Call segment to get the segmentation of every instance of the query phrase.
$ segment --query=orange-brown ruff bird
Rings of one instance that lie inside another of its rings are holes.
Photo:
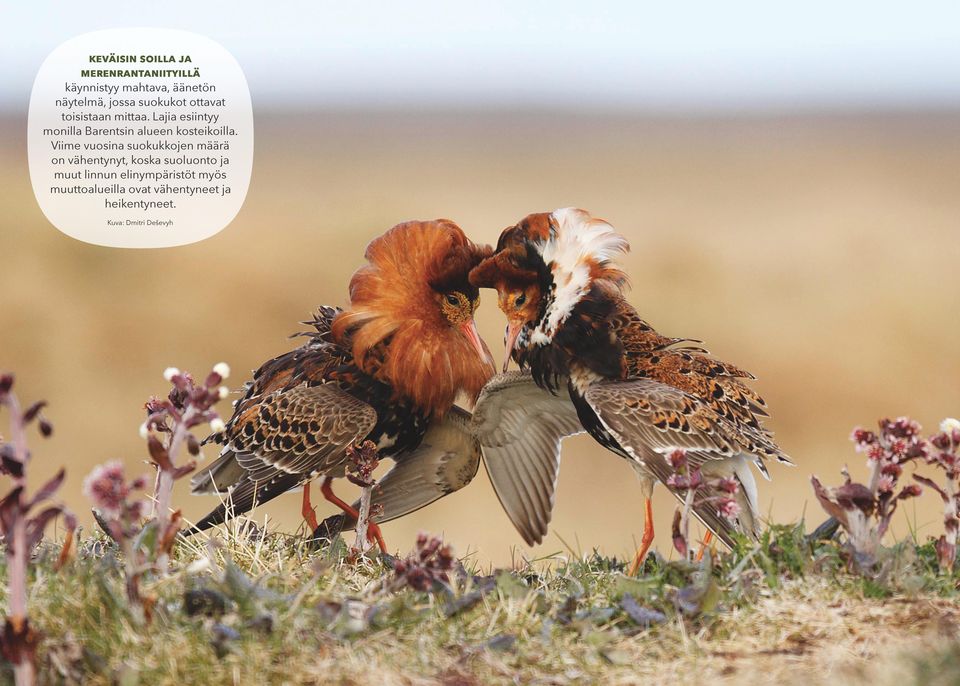
[[[471,243],[459,227],[447,220],[401,223],[370,243],[365,255],[368,262],[350,280],[348,309],[321,308],[304,345],[264,364],[249,382],[224,430],[210,439],[224,446],[219,459],[192,479],[193,493],[225,493],[226,501],[200,521],[191,532],[203,530],[299,486],[304,486],[304,516],[310,518],[309,481],[324,475],[323,495],[355,518],[356,511],[331,493],[330,480],[345,474],[348,447],[369,440],[376,445],[379,455],[392,457],[397,463],[382,481],[377,501],[384,507],[380,522],[407,513],[469,482],[477,468],[480,453],[447,425],[463,425],[470,417],[453,405],[460,392],[473,401],[493,371],[490,353],[478,335],[473,316],[479,302],[479,290],[468,282],[468,272],[493,250]],[[433,480],[422,478],[424,471],[434,474]],[[376,526],[371,531],[383,545]]]
[[[729,545],[733,528],[754,536],[758,525],[756,485],[749,466],[753,462],[766,477],[765,458],[791,463],[759,421],[767,415],[764,401],[742,381],[754,377],[739,368],[708,356],[693,340],[664,337],[643,320],[621,294],[627,279],[613,260],[628,249],[627,240],[606,223],[581,210],[571,208],[531,215],[501,234],[496,253],[472,270],[470,281],[476,286],[497,288],[499,305],[508,317],[504,370],[511,357],[523,368],[529,368],[535,384],[552,393],[565,386],[583,428],[601,444],[630,461],[640,476],[645,496],[645,534],[630,571],[635,574],[654,539],[650,498],[654,482],[666,483],[673,472],[668,455],[679,449],[685,450],[689,463],[708,477],[730,477],[739,480],[739,516],[733,521],[720,515],[711,500],[698,494],[692,509],[705,525]],[[501,501],[528,543],[542,539],[546,527],[531,524],[528,512],[511,505],[523,494],[523,480],[539,470],[525,468],[523,458],[486,464]],[[558,465],[540,464],[540,471],[556,472]],[[558,453],[542,455],[541,461],[560,459]],[[538,522],[550,521],[538,511]]]

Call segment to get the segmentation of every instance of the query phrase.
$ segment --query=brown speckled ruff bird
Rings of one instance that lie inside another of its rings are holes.
[[[720,515],[714,503],[698,494],[692,512],[729,546],[733,529],[754,536],[758,528],[757,489],[750,467],[752,462],[767,479],[766,458],[791,463],[760,422],[766,415],[764,400],[743,382],[751,374],[709,356],[693,340],[664,337],[643,320],[622,294],[627,279],[614,260],[628,250],[627,240],[606,223],[581,210],[570,208],[529,216],[501,234],[496,253],[474,268],[469,280],[476,286],[497,288],[499,305],[508,318],[504,370],[511,356],[543,391],[568,396],[583,428],[604,447],[629,460],[641,479],[645,501],[645,534],[630,571],[635,574],[654,539],[650,498],[654,482],[666,483],[674,471],[668,457],[678,449],[685,449],[689,465],[699,468],[705,477],[735,478],[739,483],[737,499],[739,514],[733,521]],[[559,455],[542,453],[537,468],[528,468],[529,456],[486,462],[494,486],[513,522],[529,544],[540,541],[550,514],[511,507],[535,481],[538,488],[552,490]]]
[[[302,346],[265,363],[254,373],[224,430],[208,439],[224,446],[218,459],[191,480],[193,493],[221,494],[226,501],[198,522],[190,533],[204,530],[300,486],[304,488],[304,516],[310,520],[309,482],[322,475],[324,496],[355,518],[355,509],[335,496],[329,486],[332,478],[345,476],[348,447],[372,440],[380,456],[392,457],[396,464],[381,481],[374,500],[384,508],[378,522],[401,516],[469,483],[478,468],[479,450],[461,429],[471,416],[453,405],[460,392],[473,401],[494,371],[490,353],[478,335],[473,316],[479,302],[479,290],[468,282],[468,272],[493,250],[471,243],[459,227],[447,220],[401,223],[370,243],[365,254],[368,263],[356,272],[349,285],[350,304],[345,310],[321,307]],[[374,524],[370,531],[383,549],[379,529]]]

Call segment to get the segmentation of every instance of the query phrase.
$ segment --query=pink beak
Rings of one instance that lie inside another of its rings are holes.
[[[489,350],[486,347],[479,334],[474,320],[472,318],[460,326],[460,329],[463,334],[472,344],[483,362],[492,365],[493,364]]]
[[[505,338],[505,347],[503,368],[503,372],[507,371],[518,336],[524,324],[518,321],[509,321],[506,331]]]

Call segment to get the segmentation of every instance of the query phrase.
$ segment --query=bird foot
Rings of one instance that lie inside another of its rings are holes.
[[[343,511],[344,515],[340,522],[340,529],[335,533],[340,533],[347,523],[347,516],[355,523],[360,517],[358,510],[335,495],[332,490],[332,478],[328,477],[322,483],[321,490],[326,500],[335,504]],[[368,521],[366,538],[370,542],[376,542],[382,553],[386,553],[387,549],[380,528],[376,523]],[[317,530],[320,526],[314,526],[314,537],[316,538]],[[330,522],[332,518],[328,518],[324,523]]]
[[[648,496],[645,500],[645,518],[644,531],[640,547],[637,551],[633,561],[627,572],[628,577],[637,575],[645,560],[654,538],[652,507],[651,499]]]
[[[713,532],[707,531],[699,548],[698,552],[696,556],[696,561],[701,562],[703,558],[705,551],[710,544],[713,537]]]
[[[381,552],[382,553],[386,554],[388,551],[379,526],[377,523],[372,522],[368,522],[367,529],[367,540],[371,542],[376,542]]]
[[[312,506],[310,492],[310,481],[303,484],[303,493],[301,514],[311,531],[315,531],[320,527],[316,516],[316,511],[314,506]]]
[[[633,561],[627,571],[627,576],[636,576],[646,560],[650,545],[646,544],[639,549],[636,553]]]

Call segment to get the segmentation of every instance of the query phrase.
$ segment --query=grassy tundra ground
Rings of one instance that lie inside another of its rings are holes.
[[[274,534],[247,536],[233,532],[215,545],[192,540],[181,545],[172,576],[144,585],[157,600],[151,624],[138,627],[124,599],[121,565],[111,544],[99,536],[83,536],[76,560],[59,572],[53,571],[56,549],[42,547],[30,600],[34,623],[45,635],[39,655],[43,683],[144,684],[305,683],[383,684],[590,683],[795,683],[948,684],[960,679],[956,579],[935,576],[936,558],[929,546],[902,545],[883,579],[868,582],[845,571],[841,550],[834,542],[808,543],[799,528],[782,527],[767,532],[759,545],[748,545],[700,566],[651,560],[639,579],[624,577],[621,562],[598,556],[544,560],[502,571],[473,569],[469,560],[455,566],[446,585],[437,583],[429,593],[405,588],[388,561],[346,558],[343,543],[311,552],[296,538]]]

